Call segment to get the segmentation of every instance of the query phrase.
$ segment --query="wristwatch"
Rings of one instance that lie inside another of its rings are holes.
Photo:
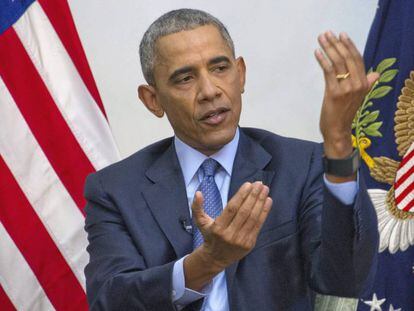
[[[327,174],[340,177],[347,177],[353,175],[359,169],[360,165],[360,154],[358,149],[354,149],[351,155],[343,159],[329,159],[324,154],[323,159],[323,164],[324,172]]]

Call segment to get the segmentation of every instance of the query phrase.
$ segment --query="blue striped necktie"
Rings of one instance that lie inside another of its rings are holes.
[[[218,188],[214,178],[215,173],[219,166],[219,163],[215,160],[211,158],[207,158],[201,165],[199,169],[201,169],[203,173],[203,178],[197,190],[202,192],[204,199],[204,210],[210,217],[214,219],[221,214],[222,210],[223,210],[221,196]],[[193,236],[193,248],[195,249],[200,246],[204,242],[203,237],[197,226],[193,224],[194,231]]]

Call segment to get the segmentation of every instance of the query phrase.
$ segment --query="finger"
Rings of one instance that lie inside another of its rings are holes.
[[[329,34],[328,39],[338,52],[341,56],[345,62],[345,66],[350,74],[349,78],[340,82],[349,82],[355,87],[359,89],[365,89],[367,86],[365,72],[363,65],[362,68],[357,61],[355,56],[350,52],[348,47],[342,42],[343,38],[343,34],[340,34],[340,39],[336,38],[333,34]],[[346,73],[345,71],[341,73]]]
[[[373,72],[367,75],[368,85],[368,90],[372,90],[371,89],[376,81],[379,79],[380,75],[380,74],[376,72]]]
[[[342,33],[340,37],[341,42],[346,46],[352,55],[358,66],[358,67],[362,68],[362,69],[365,75],[365,67],[363,59],[360,53],[356,47],[355,46],[353,42],[346,33]]]
[[[255,225],[250,231],[248,235],[244,237],[244,244],[249,245],[250,248],[253,248],[255,245],[260,231],[264,223],[267,218],[272,207],[273,202],[271,198],[267,197],[264,204],[260,214],[258,220]]]
[[[347,72],[347,70],[345,62],[341,55],[339,54],[332,41],[331,41],[334,36],[331,32],[326,32],[318,37],[318,40],[327,57],[331,62],[333,67],[334,67],[336,74],[342,74]]]
[[[272,198],[268,197],[267,197],[261,213],[255,227],[251,230],[251,232],[252,236],[257,237],[264,223],[268,216],[268,215],[272,208],[273,202]]]
[[[245,200],[228,227],[228,231],[236,233],[240,231],[242,227],[249,217],[255,206],[257,202],[261,197],[261,194],[265,186],[260,182],[254,182],[252,190]]]
[[[358,50],[353,42],[346,33],[342,33],[340,38],[343,43],[347,46],[350,52],[353,56],[356,62],[363,72],[362,74],[366,77],[368,84],[367,91],[369,91],[380,76],[380,75],[374,72],[367,75],[366,76],[366,72],[364,62],[362,56]]]
[[[253,230],[258,223],[261,215],[263,211],[265,204],[267,198],[269,193],[269,188],[265,185],[262,190],[255,205],[250,214],[250,215],[243,225],[244,226],[240,229],[241,234],[250,235],[252,230]]]
[[[353,66],[355,66],[358,75],[361,79],[365,79],[366,75],[364,63],[362,57],[360,53],[353,44],[349,37],[346,33],[341,33],[339,37],[338,46],[340,46],[342,50],[346,50],[347,56],[344,58],[347,59],[352,60]]]
[[[328,60],[320,49],[316,49],[318,50],[315,50],[315,57],[323,71],[325,79],[326,84],[331,88],[337,87],[338,86],[338,82],[336,78],[336,74],[332,65],[329,60]]]
[[[236,214],[239,208],[251,192],[253,187],[251,183],[247,182],[240,187],[237,193],[233,196],[224,209],[221,215],[216,218],[215,223],[223,228],[227,228]]]
[[[202,193],[198,190],[195,194],[191,208],[192,210],[192,217],[195,223],[200,230],[204,227],[209,225],[210,224],[214,221],[209,215],[205,213],[203,207],[204,199]]]

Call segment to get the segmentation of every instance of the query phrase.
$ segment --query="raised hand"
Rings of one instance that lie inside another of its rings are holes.
[[[341,33],[338,39],[332,32],[327,32],[317,37],[322,50],[319,49],[315,51],[315,56],[323,70],[325,81],[325,91],[320,120],[320,129],[324,139],[324,147],[326,156],[330,158],[343,158],[349,156],[352,152],[351,128],[353,119],[357,111],[365,96],[379,77],[377,73],[366,74],[363,59],[350,38],[345,33]]]
[[[212,277],[223,270],[234,262],[244,257],[254,248],[259,232],[271,209],[272,205],[272,199],[268,196],[269,188],[260,182],[254,183],[245,183],[228,203],[221,215],[214,220],[209,217],[203,210],[203,197],[200,191],[196,193],[192,207],[193,218],[204,238],[204,243],[190,255],[185,259],[184,264],[186,287],[198,290],[213,278]]]

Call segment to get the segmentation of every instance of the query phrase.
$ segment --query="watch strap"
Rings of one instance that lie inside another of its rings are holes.
[[[351,155],[345,158],[341,159],[330,159],[323,155],[323,164],[324,172],[327,174],[340,177],[347,177],[352,175],[357,172],[360,166],[360,154],[358,149],[354,149]]]

